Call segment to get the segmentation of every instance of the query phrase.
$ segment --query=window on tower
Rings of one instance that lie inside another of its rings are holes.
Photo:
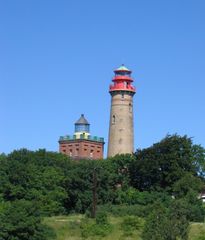
[[[112,124],[115,124],[116,118],[114,114],[112,117]]]
[[[129,107],[129,112],[132,113],[132,104],[130,102]]]

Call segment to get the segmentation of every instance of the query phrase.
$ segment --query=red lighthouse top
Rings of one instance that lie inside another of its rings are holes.
[[[123,63],[118,69],[114,70],[115,75],[113,79],[112,80],[114,84],[111,84],[110,87],[109,91],[111,92],[116,91],[127,91],[135,93],[135,87],[133,86],[132,85],[133,80],[131,76],[132,71],[125,67]]]

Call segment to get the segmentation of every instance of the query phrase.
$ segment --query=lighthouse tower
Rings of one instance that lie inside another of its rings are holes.
[[[111,103],[110,120],[109,129],[108,152],[108,157],[116,156],[114,155],[118,154],[129,153],[133,153],[134,149],[133,112],[133,97],[135,93],[135,88],[132,84],[133,80],[131,76],[131,71],[123,65],[114,71],[115,75],[113,79],[113,84],[110,85],[109,91],[111,95]]]

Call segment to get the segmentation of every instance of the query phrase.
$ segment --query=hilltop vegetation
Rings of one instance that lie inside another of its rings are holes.
[[[53,228],[57,234],[56,239],[59,240],[81,240],[86,239],[82,235],[83,228],[80,223],[84,221],[84,215],[74,215],[45,218],[44,223]],[[108,220],[112,226],[112,232],[105,236],[94,235],[96,236],[89,236],[88,240],[96,240],[100,239],[107,240],[142,240],[142,236],[141,238],[143,228],[142,226],[136,227],[135,226],[132,221],[128,222],[130,217],[120,217],[108,216]],[[190,226],[189,237],[188,235],[188,240],[204,240],[205,232],[205,223],[192,223]],[[93,223],[96,221],[89,219],[89,223]]]
[[[189,222],[203,222],[205,214],[201,199],[198,199],[199,194],[204,188],[205,158],[205,149],[199,145],[194,145],[191,139],[186,136],[171,135],[166,137],[161,141],[146,149],[138,150],[132,155],[119,155],[109,159],[96,161],[88,160],[74,161],[61,154],[47,151],[43,149],[36,151],[30,151],[26,149],[15,151],[7,155],[0,154],[0,240],[9,239],[34,240],[55,239],[55,234],[52,229],[43,225],[41,219],[44,217],[77,213],[89,215],[92,208],[93,197],[94,173],[96,177],[96,183],[98,211],[111,213],[116,217],[127,215],[142,219],[144,231],[142,235],[143,239],[150,239],[150,233],[153,239],[187,239],[189,226]],[[163,226],[177,226],[181,227],[167,229]],[[156,227],[156,219],[162,219]]]

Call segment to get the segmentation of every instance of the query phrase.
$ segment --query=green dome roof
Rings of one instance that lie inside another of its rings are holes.
[[[123,63],[120,67],[115,70],[116,71],[124,71],[131,72],[131,70],[130,70],[126,67],[125,67]]]

